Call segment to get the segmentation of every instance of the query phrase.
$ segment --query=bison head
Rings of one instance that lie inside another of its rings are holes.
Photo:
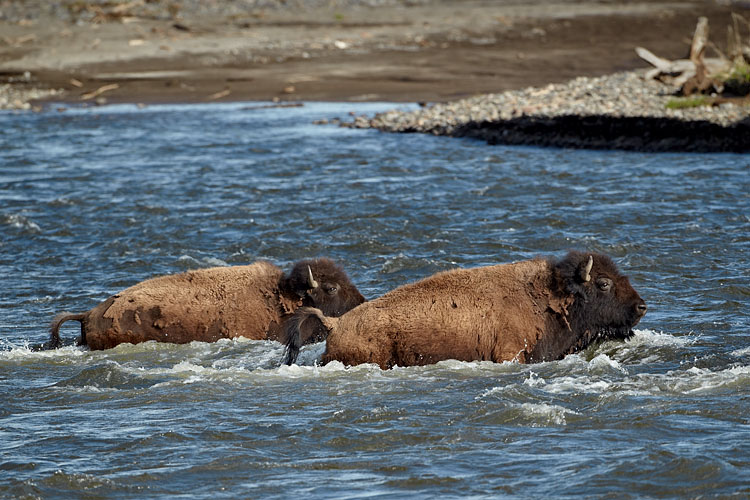
[[[286,288],[302,299],[303,305],[318,308],[327,316],[339,317],[366,300],[351,282],[345,272],[330,259],[319,258],[297,262],[289,273],[285,276]]]
[[[568,321],[577,339],[573,351],[582,349],[596,339],[624,339],[633,335],[632,329],[646,313],[647,305],[631,285],[627,277],[620,273],[611,259],[605,255],[593,253],[570,252],[566,257],[554,264],[554,275],[564,293],[573,295],[575,299],[570,307]]]

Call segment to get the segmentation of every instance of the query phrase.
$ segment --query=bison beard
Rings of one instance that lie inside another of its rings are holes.
[[[107,349],[122,343],[136,343],[152,340],[175,343],[185,343],[197,340],[208,342],[241,336],[256,340],[267,339],[276,340],[281,332],[283,322],[300,306],[315,306],[331,316],[339,316],[365,300],[340,267],[327,258],[299,261],[288,274],[269,262],[258,262],[253,265],[210,268],[154,278],[135,285],[109,298],[88,312],[77,314],[60,314],[53,321],[49,347],[60,347],[59,327],[64,321],[72,320],[81,321],[81,344],[88,345],[90,349]]]
[[[541,259],[479,268],[447,271],[396,289],[373,301],[361,305],[338,318],[333,318],[314,308],[300,308],[286,325],[287,365],[295,362],[300,347],[312,337],[327,336],[323,363],[336,360],[346,364],[375,363],[385,369],[394,366],[424,365],[446,359],[508,361],[527,363],[556,360],[585,348],[598,339],[623,339],[632,335],[632,329],[646,312],[646,305],[608,256],[570,251],[563,259]]]

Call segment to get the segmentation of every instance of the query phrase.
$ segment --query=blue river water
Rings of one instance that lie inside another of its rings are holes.
[[[437,498],[750,498],[750,156],[723,154],[652,154],[491,146],[477,141],[313,125],[313,120],[386,110],[394,104],[308,104],[292,108],[263,108],[256,103],[50,108],[40,113],[0,112],[0,498]],[[397,286],[453,267],[471,267],[564,253],[573,247],[611,254],[650,307],[630,341],[604,343],[559,361],[533,365],[455,362],[384,371],[372,366],[317,365],[325,345],[305,346],[297,366],[279,366],[284,349],[275,342],[238,340],[180,345],[145,343],[96,352],[74,345],[78,323],[67,323],[61,334],[68,345],[52,352],[31,349],[48,338],[47,326],[58,311],[85,311],[114,293],[147,278],[201,267],[247,264],[263,258],[286,268],[301,257],[328,256],[342,263],[363,294],[371,299]]]

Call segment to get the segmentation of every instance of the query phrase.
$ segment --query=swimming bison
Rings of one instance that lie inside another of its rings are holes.
[[[328,259],[320,258],[297,262],[288,274],[271,263],[261,261],[250,265],[203,269],[153,278],[137,284],[109,298],[88,312],[77,314],[59,314],[52,323],[50,347],[55,348],[61,345],[59,330],[61,324],[70,320],[81,321],[81,343],[93,350],[108,349],[122,343],[137,343],[152,340],[161,342],[186,343],[196,340],[208,342],[241,336],[257,340],[278,338],[283,323],[300,306],[314,306],[324,315],[336,317],[366,301],[341,268]],[[311,341],[318,339],[311,333]]]
[[[287,345],[286,363],[293,364],[306,337],[322,326],[328,333],[323,363],[337,360],[349,365],[372,362],[385,369],[395,366],[425,365],[447,359],[470,360],[513,361],[528,363],[556,360],[585,348],[597,339],[625,339],[632,335],[632,329],[646,313],[646,304],[630,284],[628,278],[620,274],[611,259],[604,255],[572,252],[562,259],[538,259],[509,264],[442,272],[415,283],[404,285],[337,318],[332,318],[316,308],[300,308],[286,324],[285,341]]]

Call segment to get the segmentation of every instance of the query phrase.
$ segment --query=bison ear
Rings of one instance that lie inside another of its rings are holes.
[[[588,260],[585,263],[583,262],[579,265],[578,270],[578,277],[581,282],[587,282],[591,280],[590,272],[593,266],[593,256],[589,256]]]
[[[319,286],[318,282],[314,279],[313,274],[309,265],[308,266],[308,285],[309,289],[315,289]]]

